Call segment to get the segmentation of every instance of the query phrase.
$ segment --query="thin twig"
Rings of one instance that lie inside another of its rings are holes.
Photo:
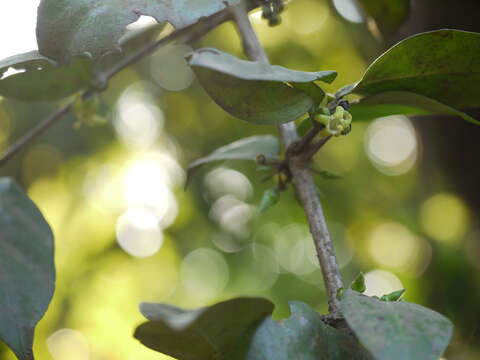
[[[3,155],[0,160],[0,167],[2,167],[24,147],[46,131],[50,127],[61,119],[67,114],[71,111],[73,105],[73,101],[71,101],[65,105],[52,114],[46,119],[35,127],[9,147]]]
[[[100,88],[90,89],[85,92],[84,98],[88,98],[95,93],[99,93],[104,91],[109,80],[124,69],[132,65],[168,44],[175,41],[183,43],[192,43],[196,41],[207,33],[221,24],[231,19],[230,7],[227,8],[217,13],[199,20],[196,24],[190,26],[173,32],[167,36],[156,42],[148,44],[137,52],[125,58],[104,73],[97,74],[98,79],[100,84],[105,84],[105,88]],[[0,168],[4,165],[19,152],[53,125],[66,116],[72,109],[74,101],[73,99],[48,117],[10,146],[0,158]],[[252,2],[247,5],[249,10],[255,7]]]
[[[318,196],[313,178],[308,167],[308,163],[301,154],[290,156],[288,161],[289,169],[293,177],[295,187],[307,216],[310,228],[314,241],[328,296],[329,308],[331,315],[336,316],[340,315],[340,306],[337,296],[338,291],[343,287],[339,267],[334,251],[320,201]],[[268,58],[255,33],[251,24],[244,4],[241,4],[233,9],[233,13],[237,28],[242,38],[244,45],[244,49],[247,54],[252,60],[268,62]],[[294,144],[299,141],[299,139],[294,122],[280,125],[280,131],[287,149]]]

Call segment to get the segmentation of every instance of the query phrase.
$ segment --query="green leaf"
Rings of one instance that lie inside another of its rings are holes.
[[[185,310],[169,305],[145,303],[141,305],[141,311],[150,321],[141,324],[135,331],[135,337],[147,347],[180,360],[244,360],[250,339],[256,328],[264,318],[272,313],[273,305],[269,300],[258,298],[238,298],[216,304],[212,306],[193,310]]]
[[[358,103],[352,103],[350,111],[354,121],[369,121],[376,118],[399,114],[408,116],[437,114],[442,115],[452,115],[457,116],[465,120],[476,124],[480,124],[480,122],[467,114],[461,111],[428,97],[410,92],[400,91],[388,91],[379,94],[362,98]]]
[[[377,26],[381,32],[387,35],[393,33],[408,17],[410,10],[410,0],[358,0],[359,4],[365,11],[369,15],[374,19]]]
[[[280,198],[280,191],[276,188],[272,188],[266,190],[263,195],[259,206],[259,212],[262,213],[266,211],[273,206],[278,203],[278,202]]]
[[[217,149],[207,156],[196,160],[189,165],[187,171],[187,179],[186,183],[188,184],[192,176],[193,172],[201,166],[208,163],[227,160],[249,160],[256,161],[259,155],[263,155],[267,162],[278,160],[279,157],[280,145],[277,137],[270,135],[259,135],[241,139]]]
[[[18,186],[10,178],[0,178],[0,309],[0,337],[14,352],[19,360],[33,360],[33,354],[32,349],[35,326],[43,316],[53,295],[55,278],[53,235],[49,226],[37,208]]]
[[[350,286],[351,289],[360,293],[363,293],[366,289],[365,278],[363,273],[359,273]]]
[[[249,61],[238,58],[214,48],[204,48],[196,51],[191,54],[188,59],[190,66],[206,68],[240,79],[247,80],[256,80],[295,83],[306,83],[319,80],[328,83],[333,82],[338,74],[334,71],[305,72],[290,69],[275,65],[270,65],[260,61]]]
[[[304,89],[300,90],[289,84],[310,83],[316,80],[331,83],[337,75],[335,71],[305,72],[288,69],[280,66],[270,65],[257,61],[248,61],[240,59],[215,49],[208,48],[197,50],[188,59],[204,89],[219,106],[232,115],[246,121],[258,124],[277,124],[292,121],[309,111],[319,100],[319,90],[315,92],[316,95],[308,94]]]
[[[348,324],[358,338],[361,344],[367,348],[376,360],[409,360],[413,359],[436,360],[441,356],[448,344],[452,334],[453,326],[451,322],[443,316],[431,310],[415,304],[401,301],[397,302],[386,302],[370,297],[365,296],[351,290],[346,290],[341,301],[342,312]]]
[[[425,96],[458,109],[463,108],[476,107],[480,106],[480,63],[477,56],[480,51],[480,34],[455,30],[439,30],[416,35],[400,42],[382,55],[368,68],[363,78],[352,91],[365,95],[374,95],[391,91],[402,91],[414,93]]]
[[[203,17],[212,15],[222,10],[227,6],[238,4],[240,0],[210,0],[206,1],[192,0],[179,1],[175,0],[105,0],[100,2],[96,0],[42,0],[38,8],[37,29],[37,37],[39,48],[41,53],[62,63],[67,61],[70,57],[87,53],[96,59],[109,52],[114,51],[118,48],[118,42],[124,33],[126,25],[136,21],[141,14],[153,17],[160,23],[168,22],[178,29],[194,24]]]
[[[405,289],[401,289],[384,295],[379,299],[382,301],[391,301],[389,302],[395,301],[399,301],[405,292]]]
[[[63,98],[73,94],[87,87],[90,83],[92,75],[92,69],[91,60],[84,58],[74,58],[69,65],[63,66],[59,66],[53,61],[39,54],[37,50],[13,56],[0,61],[0,95],[24,101],[49,101]],[[5,73],[10,68],[22,71],[5,78]]]
[[[318,313],[303,302],[290,302],[291,316],[287,319],[277,322],[269,318],[265,319],[256,332],[251,344],[246,360],[341,360],[345,359],[354,360],[372,359],[357,343],[354,338],[324,323]]]

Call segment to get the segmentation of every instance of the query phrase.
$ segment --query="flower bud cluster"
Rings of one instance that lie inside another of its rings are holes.
[[[352,115],[342,106],[337,106],[332,114],[328,108],[324,107],[319,108],[318,113],[314,115],[314,120],[320,123],[326,127],[319,133],[325,136],[336,136],[347,135],[351,131]]]

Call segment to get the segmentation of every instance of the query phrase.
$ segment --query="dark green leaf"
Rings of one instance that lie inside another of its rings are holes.
[[[259,207],[259,211],[262,213],[266,211],[273,206],[279,201],[280,197],[280,192],[277,188],[273,188],[271,189],[267,189],[264,193],[261,200]]]
[[[0,95],[25,101],[49,101],[63,98],[87,87],[91,80],[92,72],[92,68],[90,60],[85,58],[74,58],[69,65],[63,66],[59,66],[53,61],[39,54],[37,50],[27,53],[14,56],[0,61]],[[13,68],[22,71],[7,77],[1,78],[9,68]]]
[[[53,235],[49,226],[37,208],[18,186],[11,179],[1,178],[0,183],[0,315],[0,337],[14,352],[20,360],[33,360],[32,346],[35,326],[43,316],[53,295],[55,278]]]
[[[198,167],[208,163],[226,160],[251,160],[256,161],[259,155],[263,155],[267,162],[278,160],[280,148],[279,142],[277,137],[270,135],[259,135],[238,140],[234,142],[217,149],[207,156],[196,160],[188,166],[187,175],[187,185],[194,171],[198,168]]]
[[[267,318],[257,330],[251,344],[246,360],[342,360],[347,359],[351,360],[370,359],[369,355],[359,346],[354,338],[341,331],[327,325],[322,320],[319,314],[307,305],[300,302],[290,302],[291,317],[280,322]]]
[[[403,91],[419,94],[456,108],[478,107],[480,103],[480,62],[477,55],[480,51],[480,34],[455,30],[440,30],[431,32],[419,34],[402,41],[390,49],[376,60],[367,70],[363,78],[356,86],[353,91],[364,95],[374,95],[391,91]]]
[[[159,352],[172,356],[180,360],[244,360],[250,340],[256,328],[264,318],[271,314],[274,305],[268,300],[257,298],[238,298],[195,310],[186,310],[168,305],[146,303],[141,305],[141,311],[150,321],[144,323],[135,330],[135,337],[148,347]]]
[[[393,33],[407,18],[410,11],[410,0],[358,0],[359,4],[365,11],[369,15],[374,19],[377,26],[381,32],[387,35]]]
[[[431,360],[437,360],[443,353],[451,338],[453,326],[451,322],[441,315],[431,310],[412,303],[402,302],[386,302],[370,297],[365,296],[351,290],[346,290],[341,301],[342,311],[348,324],[358,338],[361,344],[369,350],[376,360],[410,360],[414,359]]]
[[[161,23],[168,22],[178,29],[195,23],[200,19],[223,10],[228,5],[238,4],[239,0],[210,0],[206,1],[192,0],[132,0],[128,1],[116,0],[105,0],[100,2],[96,0],[42,0],[38,9],[37,28],[37,39],[41,53],[63,63],[73,56],[87,53],[96,59],[109,52],[117,49],[119,40],[122,36],[127,25],[136,21],[141,14],[151,16]]]
[[[441,114],[458,116],[468,121],[476,124],[480,124],[480,122],[467,114],[433,99],[415,93],[400,91],[388,91],[377,95],[368,96],[362,99],[357,103],[353,103],[350,110],[354,121],[369,121],[376,118],[399,114],[411,116],[418,115],[422,115]]]
[[[189,63],[193,68],[203,87],[213,100],[226,111],[238,118],[257,124],[278,124],[294,120],[307,112],[317,103],[320,95],[317,90],[312,97],[304,89],[300,90],[287,84],[306,83],[317,81],[332,82],[336,76],[336,72],[331,71],[309,72],[297,71],[278,66],[272,66],[261,62],[247,61],[232,56],[215,49],[201,49],[192,54],[189,58]]]

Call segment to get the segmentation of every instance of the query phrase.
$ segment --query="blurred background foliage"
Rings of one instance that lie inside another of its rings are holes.
[[[276,303],[276,318],[288,316],[288,300],[303,300],[321,311],[327,311],[326,296],[304,214],[291,190],[281,194],[281,202],[262,216],[256,211],[263,191],[273,183],[260,181],[264,174],[251,163],[231,162],[205,167],[184,192],[185,168],[189,162],[235,139],[261,133],[277,133],[274,127],[252,125],[232,118],[215,105],[199,86],[183,58],[192,48],[177,45],[167,47],[116,77],[101,97],[103,124],[75,126],[76,118],[65,119],[0,171],[1,176],[12,176],[21,182],[51,224],[56,237],[57,288],[54,299],[37,332],[36,349],[40,359],[68,360],[151,360],[170,359],[143,347],[132,338],[133,328],[143,320],[137,309],[140,301],[164,302],[186,307],[197,307],[239,295],[265,296]],[[339,181],[318,179],[318,185],[345,281],[349,283],[360,270],[366,273],[367,294],[378,295],[406,287],[406,300],[423,304],[448,316],[456,325],[455,337],[445,357],[449,359],[480,359],[480,261],[479,225],[476,214],[479,177],[474,170],[479,129],[455,119],[434,117],[411,120],[400,115],[364,123],[355,123],[351,135],[331,141],[315,158],[313,167],[330,170],[343,176]],[[359,79],[368,64],[385,46],[350,0],[296,0],[289,3],[281,25],[270,29],[257,12],[250,15],[273,63],[305,71],[338,70],[339,78],[326,89],[331,92]],[[0,99],[0,149],[4,149],[59,104],[43,103],[30,104]],[[241,56],[240,44],[232,24],[224,24],[196,45],[211,46]],[[451,25],[435,24],[416,12],[395,37],[384,39],[388,44],[413,32]],[[0,359],[9,360],[14,357],[0,345]],[[427,13],[427,1],[413,9]],[[458,159],[451,152],[470,148]],[[149,22],[148,17],[133,26]],[[454,137],[462,132],[468,137]]]

